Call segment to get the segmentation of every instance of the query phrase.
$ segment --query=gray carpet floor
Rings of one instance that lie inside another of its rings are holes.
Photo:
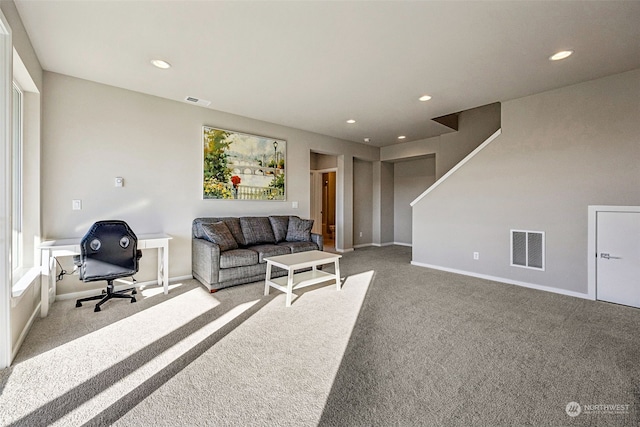
[[[11,368],[0,371],[0,425],[235,426],[432,426],[498,426],[525,425],[640,426],[640,310],[607,303],[595,302],[412,266],[409,247],[362,248],[342,257],[341,272],[346,281],[339,293],[333,285],[319,285],[303,289],[290,308],[284,308],[284,295],[276,291],[264,298],[262,282],[238,286],[210,295],[194,279],[172,284],[169,296],[152,287],[142,291],[138,302],[110,301],[96,314],[90,305],[76,309],[73,301],[56,301],[45,319],[37,319]],[[581,414],[570,417],[565,410],[572,401],[580,405]]]

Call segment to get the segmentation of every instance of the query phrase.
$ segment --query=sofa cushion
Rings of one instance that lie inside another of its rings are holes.
[[[291,250],[291,253],[295,253],[314,250],[320,250],[317,244],[313,242],[282,242],[277,245],[287,247]]]
[[[220,251],[222,252],[238,248],[238,244],[225,222],[220,221],[215,223],[207,224],[202,224],[203,236],[206,240],[216,244],[220,247]]]
[[[275,243],[276,241],[271,224],[268,217],[240,217],[240,223],[243,235],[244,235],[245,243],[248,246],[264,243]]]
[[[263,258],[280,255],[289,254],[291,253],[290,248],[283,246],[269,244],[263,245],[257,245],[249,247],[249,249],[256,252],[258,256],[258,263],[267,263]]]
[[[289,220],[288,228],[286,237],[286,241],[291,242],[301,241],[310,242],[311,240],[311,230],[313,226],[314,220],[309,220],[301,219],[295,216],[291,216]]]
[[[269,218],[274,234],[276,241],[276,243],[281,242],[286,240],[287,231],[288,231],[289,216],[270,216]]]
[[[236,249],[232,250],[229,250],[220,254],[220,269],[254,265],[258,263],[258,253],[254,251],[246,249]]]

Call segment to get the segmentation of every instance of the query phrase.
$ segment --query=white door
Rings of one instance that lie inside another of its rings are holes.
[[[640,308],[640,212],[597,212],[597,258],[596,267],[597,299],[601,300]]]

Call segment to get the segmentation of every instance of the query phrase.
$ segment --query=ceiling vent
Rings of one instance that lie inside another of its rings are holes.
[[[208,107],[211,103],[211,101],[204,100],[197,98],[189,96],[188,95],[185,99],[185,101],[204,107]]]

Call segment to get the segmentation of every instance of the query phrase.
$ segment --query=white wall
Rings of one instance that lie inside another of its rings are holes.
[[[408,245],[412,245],[412,208],[410,204],[414,199],[422,193],[436,181],[436,157],[433,155],[425,158],[421,158],[403,161],[394,163],[394,242]]]
[[[373,162],[354,159],[354,172],[353,181],[354,197],[354,214],[353,241],[354,247],[371,244],[373,240]]]
[[[318,153],[312,152],[311,155],[311,165],[310,163],[311,170],[322,170],[334,168],[337,168],[337,157],[334,155],[329,155]]]
[[[500,116],[501,106],[499,102],[460,112],[459,115],[459,130],[439,136],[422,140],[382,147],[380,151],[380,160],[390,162],[435,155],[436,161],[436,179],[440,178],[490,136],[500,127]]]
[[[379,218],[390,218],[391,222],[385,225],[382,221],[381,228],[387,235],[378,242],[374,234],[374,242],[383,244],[391,242],[412,245],[412,209],[409,205],[412,201],[463,159],[500,127],[500,102],[487,105],[461,112],[458,116],[458,131],[427,139],[382,147],[380,151],[381,162],[391,168],[393,179],[386,181],[386,185],[391,185],[391,189],[386,191],[386,203],[390,203],[392,214],[387,213]]]
[[[290,214],[306,217],[310,216],[309,179],[311,150],[340,156],[338,179],[342,176],[344,188],[339,189],[338,207],[345,216],[338,220],[347,238],[339,243],[351,248],[353,229],[352,169],[354,156],[372,161],[378,159],[379,152],[377,148],[164,99],[45,71],[42,168],[43,234],[46,238],[81,237],[95,220],[118,217],[127,221],[138,234],[162,231],[173,236],[170,246],[170,276],[175,277],[191,275],[191,223],[194,218],[204,216]],[[287,202],[201,200],[202,125],[204,125],[287,140]],[[144,269],[138,276],[137,280],[152,280],[155,266],[155,254],[151,252],[140,262]],[[76,277],[59,282],[58,293],[86,290],[89,285],[79,283]],[[83,210],[71,211],[71,199],[81,199]],[[123,188],[114,188],[115,176],[122,176],[126,182]],[[293,209],[291,201],[299,201],[299,209]]]
[[[414,206],[413,239],[413,262],[421,263],[496,277],[581,294],[587,294],[587,205],[640,205],[640,166],[640,69],[502,103],[502,134],[471,160]],[[546,232],[546,272],[510,267],[509,230],[512,228]],[[471,254],[475,251],[480,252],[480,260],[474,261]]]
[[[393,192],[394,188],[394,176],[392,163],[376,161],[372,163],[373,185],[373,195],[372,199],[373,211],[372,217],[373,227],[373,245],[383,245],[393,243],[394,225],[394,196]]]

